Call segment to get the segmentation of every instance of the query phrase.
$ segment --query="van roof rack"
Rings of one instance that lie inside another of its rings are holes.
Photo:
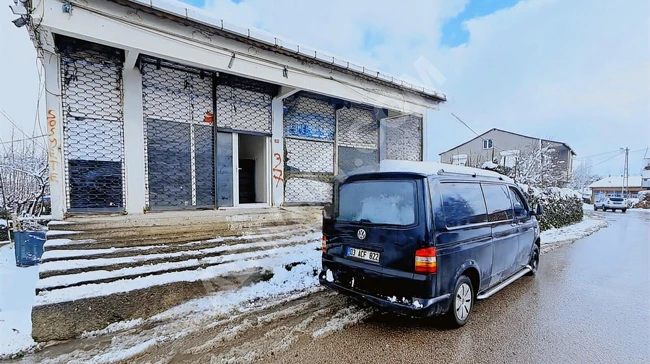
[[[443,170],[445,169],[441,169],[436,173],[439,175],[458,175],[476,177],[480,175],[475,172],[468,172],[448,171]],[[485,174],[480,174],[481,177],[494,178],[501,180],[505,180],[501,176],[497,176]]]

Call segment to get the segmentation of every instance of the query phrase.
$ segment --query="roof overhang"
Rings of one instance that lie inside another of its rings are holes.
[[[417,87],[384,74],[351,64],[316,52],[312,53],[301,46],[294,49],[277,38],[264,39],[261,30],[256,37],[251,29],[236,28],[210,18],[189,8],[166,6],[157,1],[124,0],[104,1],[97,0],[71,1],[73,12],[65,14],[61,8],[61,2],[56,0],[41,0],[32,14],[42,14],[42,18],[34,20],[43,29],[55,34],[60,34],[126,50],[127,59],[134,60],[134,55],[143,54],[214,71],[227,73],[259,80],[294,89],[309,91],[362,104],[408,113],[423,115],[427,109],[433,109],[446,100],[446,96],[435,91]]]

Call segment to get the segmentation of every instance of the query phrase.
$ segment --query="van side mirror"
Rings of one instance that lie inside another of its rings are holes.
[[[539,216],[544,214],[543,208],[541,204],[539,203],[537,203],[535,207],[530,212],[530,216]]]

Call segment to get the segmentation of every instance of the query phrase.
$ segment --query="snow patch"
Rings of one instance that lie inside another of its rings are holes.
[[[83,231],[75,231],[57,230],[50,230],[46,232],[46,237],[57,236],[65,235],[78,234],[83,233]]]
[[[608,225],[607,221],[590,216],[586,215],[581,222],[559,228],[550,229],[541,233],[542,252],[545,253],[565,244],[571,243],[577,240],[592,234],[595,232]]]
[[[261,248],[288,245],[297,242],[318,240],[322,237],[322,233],[311,233],[313,234],[301,235],[279,241],[274,241],[232,245],[227,245],[191,251],[185,251],[170,253],[151,254],[126,257],[110,258],[84,259],[54,261],[42,263],[40,272],[65,270],[79,268],[106,266],[118,264],[132,264],[149,260],[160,259],[184,256],[190,257],[213,253],[233,251],[254,248]],[[47,258],[57,257],[59,253],[52,253],[47,255]],[[110,248],[116,251],[122,251],[118,248]],[[68,254],[63,250],[62,255]],[[122,248],[125,249],[134,249],[132,248]],[[77,252],[83,252],[82,249]]]
[[[372,311],[368,309],[361,309],[354,306],[350,306],[340,310],[320,329],[313,332],[312,337],[315,339],[325,337],[335,332],[344,330],[346,328],[362,321],[369,317],[372,313]]]
[[[36,345],[31,336],[32,327],[31,318],[31,310],[34,299],[34,287],[38,278],[38,266],[24,267],[17,267],[15,263],[15,253],[13,244],[0,246],[0,360],[10,358],[22,352],[29,351]]]
[[[139,318],[133,320],[118,322],[111,324],[104,329],[90,332],[86,332],[82,333],[81,338],[90,338],[102,335],[116,333],[114,332],[123,331],[135,327],[143,323],[143,319]]]
[[[261,259],[241,260],[195,270],[167,273],[158,275],[119,280],[107,283],[97,283],[40,292],[36,299],[35,306],[44,305],[93,297],[102,296],[176,282],[184,282],[205,281],[223,275],[242,271],[253,268],[267,268],[292,263],[304,257],[306,252],[312,251],[318,253],[315,248],[316,244],[311,244],[273,250],[274,254]],[[240,253],[241,257],[252,258],[260,252]],[[223,260],[232,258],[232,255],[205,259],[215,262],[219,259]],[[280,271],[274,273],[279,276],[286,276],[289,272],[283,268],[284,272]],[[299,269],[300,265],[291,270]]]

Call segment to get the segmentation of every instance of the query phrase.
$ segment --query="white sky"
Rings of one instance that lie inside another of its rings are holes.
[[[412,0],[407,7],[404,1],[340,0],[313,2],[293,0],[246,0],[236,5],[229,0],[207,0],[206,10],[231,23],[262,28],[303,45],[321,49],[396,75],[408,74],[422,82],[413,64],[422,56],[443,73],[445,82],[430,85],[448,94],[449,102],[431,115],[434,137],[433,155],[476,136],[450,115],[452,111],[480,133],[494,127],[529,135],[563,141],[573,147],[579,158],[624,147],[638,150],[650,146],[650,45],[649,6],[647,0],[608,1],[604,0],[526,0],[512,7],[465,23],[470,35],[468,43],[454,48],[440,46],[441,26],[463,10],[467,0]],[[16,29],[10,21],[15,18],[6,6],[0,6],[0,111],[4,110],[31,135],[34,124],[38,80],[34,52],[25,29]],[[602,162],[616,154],[593,157],[594,173],[618,175],[622,173],[623,156]],[[631,173],[639,173],[643,151],[630,154]],[[0,136],[6,140],[11,124],[0,114]]]

